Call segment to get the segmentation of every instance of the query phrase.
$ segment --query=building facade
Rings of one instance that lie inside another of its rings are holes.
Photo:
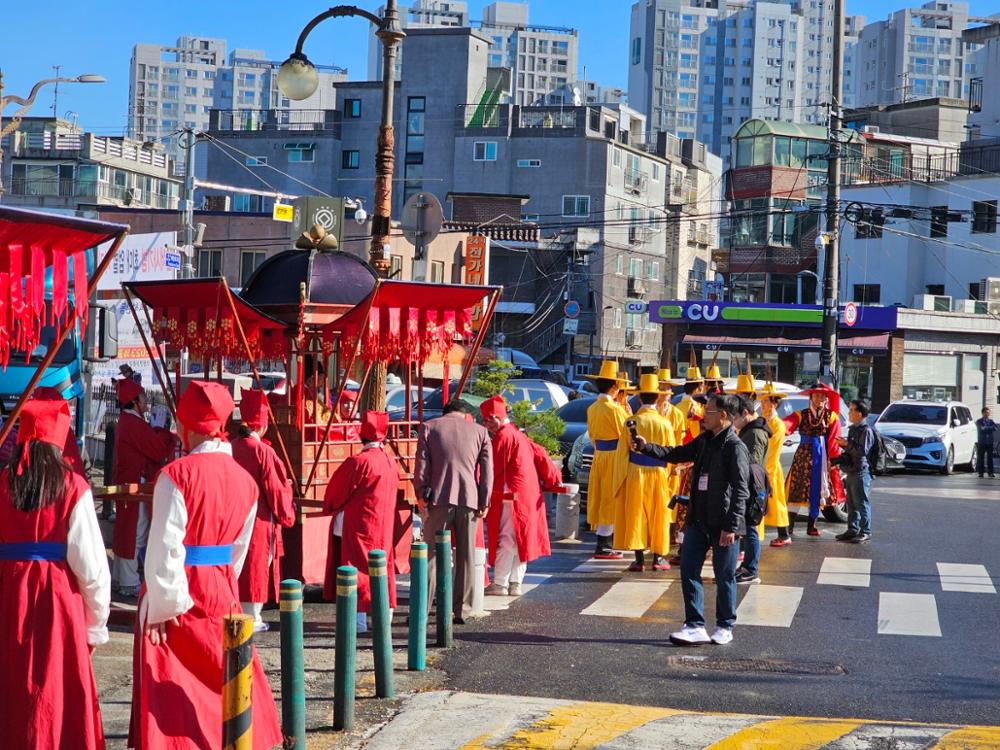
[[[334,107],[333,83],[346,79],[346,69],[319,64],[320,86],[312,96],[302,101],[289,101],[277,88],[277,75],[281,62],[268,59],[262,50],[235,49],[227,55],[226,40],[191,36],[179,37],[174,46],[139,44],[134,46],[130,65],[129,113],[128,134],[139,141],[153,140],[164,143],[180,169],[184,165],[175,131],[185,128],[204,131],[209,126],[209,114],[212,109],[246,110],[284,109],[292,111],[297,110],[330,109]]]
[[[1000,91],[1000,21],[995,20],[989,25],[970,29],[963,33],[963,40],[969,45],[976,45],[980,48],[976,52],[980,75],[970,80],[969,115],[970,137],[990,139],[1000,137],[1000,97],[995,96],[995,92]]]
[[[18,130],[4,138],[4,159],[2,163],[5,205],[74,210],[85,204],[177,209],[180,183],[173,175],[170,159],[161,145],[142,142],[128,138],[97,136],[61,119],[28,117],[23,120]]]
[[[962,99],[968,97],[970,79],[980,74],[972,54],[977,45],[963,43],[962,32],[978,24],[990,23],[990,19],[970,16],[968,3],[932,0],[917,8],[908,8],[894,12],[887,20],[870,23],[861,30],[854,62],[856,77],[854,106],[861,107],[892,104],[933,97]]]

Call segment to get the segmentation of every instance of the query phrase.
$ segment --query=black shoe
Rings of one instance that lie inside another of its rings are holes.
[[[458,625],[466,625],[466,621],[464,617],[453,617],[453,624]]]
[[[871,539],[871,534],[860,534],[849,540],[852,543],[857,544],[861,544],[868,543]]]
[[[856,538],[859,534],[856,532],[846,531],[842,533],[835,536],[836,540],[841,541],[851,541]]]
[[[745,569],[740,569],[737,573],[735,579],[738,584],[749,584],[760,583],[761,581],[758,575],[752,573]]]

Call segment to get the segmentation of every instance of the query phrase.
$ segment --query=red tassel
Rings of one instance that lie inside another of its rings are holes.
[[[79,252],[73,256],[74,296],[74,308],[82,328],[85,329],[89,311],[86,252]]]
[[[39,245],[31,245],[31,275],[29,281],[31,289],[31,308],[40,324],[51,321],[51,313],[46,317],[45,312],[45,280],[46,256],[44,248]]]
[[[67,312],[68,306],[68,260],[66,254],[54,249],[52,266],[53,270],[52,279],[52,313],[53,325],[60,325]]]

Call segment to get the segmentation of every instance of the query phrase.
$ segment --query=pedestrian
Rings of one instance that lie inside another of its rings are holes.
[[[764,512],[770,492],[764,465],[772,432],[765,419],[757,415],[755,400],[756,393],[752,375],[741,374],[738,378],[736,392],[739,404],[736,425],[740,439],[747,448],[751,473],[746,515],[746,532],[742,539],[743,555],[742,564],[737,569],[736,578],[737,584],[750,584],[761,583],[758,571],[764,530],[763,525]]]
[[[6,676],[3,699],[0,703],[0,734],[3,747],[55,750],[99,750],[105,747],[98,697],[91,661],[92,650],[108,641],[107,621],[110,609],[110,573],[90,487],[67,463],[62,453],[70,428],[70,410],[66,401],[32,399],[24,405],[12,463],[0,471],[0,653]]]
[[[789,520],[786,500],[784,475],[780,460],[786,434],[785,424],[778,414],[778,405],[785,394],[777,390],[768,371],[765,383],[759,394],[760,398],[761,414],[767,420],[767,424],[771,432],[765,465],[771,489],[771,493],[764,521],[766,526],[776,527],[778,536],[771,540],[770,546],[777,548],[789,546],[792,542],[788,530]]]
[[[67,433],[66,441],[63,447],[63,458],[71,467],[74,471],[86,480],[87,476],[86,470],[74,432],[71,427]],[[0,465],[6,464],[10,461],[17,444],[18,427],[16,424],[6,438],[0,452]],[[31,394],[31,399],[61,401],[65,400],[57,388],[46,386],[37,386]],[[2,414],[6,418],[6,410],[3,408]]]
[[[802,505],[808,505],[809,509],[807,535],[818,537],[821,533],[816,524],[822,506],[842,504],[846,498],[839,472],[831,469],[830,460],[840,455],[841,449],[837,439],[841,436],[840,411],[840,394],[824,383],[818,382],[800,393],[809,397],[809,407],[795,412],[784,420],[788,434],[798,430],[800,437],[800,442],[793,458],[786,484],[787,505],[795,507],[790,510],[789,534],[794,530],[794,519]]]
[[[453,616],[459,624],[464,623],[464,613],[472,603],[474,587],[483,584],[475,576],[475,546],[478,522],[488,513],[493,485],[493,460],[490,436],[484,427],[467,418],[468,406],[456,396],[445,404],[442,417],[425,422],[419,427],[414,472],[414,489],[422,519],[423,533],[434,551],[435,534],[440,530],[450,529],[454,550]],[[436,584],[435,556],[430,554],[428,564],[428,609],[434,601]]]
[[[256,518],[258,483],[234,460],[223,430],[235,406],[228,390],[222,383],[190,381],[176,406],[179,426],[188,455],[171,462],[160,472],[154,487],[146,563],[147,575],[136,625],[132,712],[128,747],[138,750],[160,750],[164,748],[192,748],[216,750],[222,746],[223,710],[223,617],[240,611],[238,584]],[[253,726],[252,749],[266,750],[281,743],[282,737],[275,701],[255,649],[251,646]]]
[[[616,549],[633,551],[635,558],[628,568],[629,572],[642,572],[646,570],[645,549],[652,550],[651,566],[654,571],[669,571],[670,527],[675,517],[670,505],[670,472],[665,462],[633,451],[630,440],[620,440],[616,456],[615,472],[622,487],[615,518],[614,545]],[[639,396],[641,405],[635,416],[626,421],[626,430],[633,430],[649,443],[673,447],[679,443],[669,422],[657,411],[656,404],[660,394],[658,377],[654,374],[640,375]]]
[[[983,407],[981,419],[976,420],[977,434],[977,458],[978,474],[981,479],[984,475],[986,469],[990,478],[994,478],[994,443],[998,426],[991,418],[991,410],[987,407]]]
[[[594,558],[599,559],[622,559],[623,555],[612,547],[617,500],[621,487],[616,483],[615,470],[615,456],[628,414],[616,400],[620,390],[617,378],[617,361],[605,359],[597,376],[586,376],[593,380],[599,395],[587,411],[588,433],[593,445],[594,457],[590,472],[587,499],[587,521],[597,538]]]
[[[141,386],[130,378],[114,381],[121,412],[115,428],[112,479],[115,485],[154,483],[163,464],[174,456],[176,444],[175,436],[166,429],[152,427],[144,417],[148,407],[148,400]],[[113,557],[112,580],[121,596],[131,599],[138,595],[141,582],[138,560],[146,543],[149,527],[149,510],[147,503],[136,500],[116,502],[116,518],[113,530]]]
[[[869,462],[869,457],[876,439],[873,428],[867,424],[866,418],[870,412],[868,401],[860,399],[850,401],[849,419],[850,423],[847,438],[838,438],[838,442],[844,453],[835,461],[845,473],[845,486],[849,513],[848,526],[846,531],[836,536],[836,540],[861,544],[871,540],[871,513],[870,490],[872,478],[872,468]]]
[[[266,397],[264,391],[241,389],[239,437],[232,441],[232,453],[236,462],[252,476],[257,484],[257,512],[246,560],[239,578],[240,599],[244,613],[254,616],[254,632],[266,631],[269,627],[261,618],[264,603],[277,600],[280,580],[280,562],[284,551],[281,528],[290,528],[295,522],[292,485],[284,465],[265,437],[269,424]]]
[[[670,636],[672,642],[682,645],[697,645],[712,642],[719,645],[731,643],[733,636],[732,630],[736,620],[736,571],[739,545],[737,539],[746,530],[744,517],[749,490],[749,455],[732,425],[739,411],[737,399],[733,396],[717,395],[710,398],[704,411],[703,432],[691,443],[671,448],[648,443],[639,435],[632,448],[645,455],[672,463],[693,461],[692,484],[681,554],[681,577],[685,608],[685,627]],[[701,572],[709,550],[712,550],[712,561],[716,583],[716,628],[711,637],[706,633],[703,609],[704,593]]]
[[[336,600],[337,568],[345,564],[357,569],[357,630],[366,633],[371,609],[371,590],[368,572],[368,555],[373,550],[383,550],[387,555],[387,571],[394,571],[394,551],[393,538],[400,473],[397,459],[384,447],[389,421],[387,412],[367,411],[360,427],[360,438],[363,443],[362,451],[346,459],[334,473],[326,487],[323,512],[333,515],[328,551],[324,595],[327,600]],[[396,603],[395,575],[388,575],[389,608],[394,610]]]
[[[618,391],[616,397],[616,401],[624,410],[628,416],[632,415],[633,411],[629,401],[629,396],[634,393],[634,388],[630,381],[627,373],[623,371],[619,371],[616,380]]]

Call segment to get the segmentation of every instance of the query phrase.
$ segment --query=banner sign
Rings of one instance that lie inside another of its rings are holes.
[[[649,302],[650,322],[666,324],[707,325],[789,326],[822,327],[823,310],[821,306],[756,303],[717,302],[698,300],[662,300]],[[880,330],[884,331],[895,330],[897,323],[897,308],[853,305],[856,317],[851,326],[855,329]],[[840,325],[845,324],[843,306],[840,310]]]
[[[463,264],[463,283],[469,285],[487,285],[489,280],[489,258],[490,238],[482,235],[469,235],[465,242]],[[472,312],[472,326],[474,331],[478,331],[481,327],[485,311],[484,302],[479,302]]]

